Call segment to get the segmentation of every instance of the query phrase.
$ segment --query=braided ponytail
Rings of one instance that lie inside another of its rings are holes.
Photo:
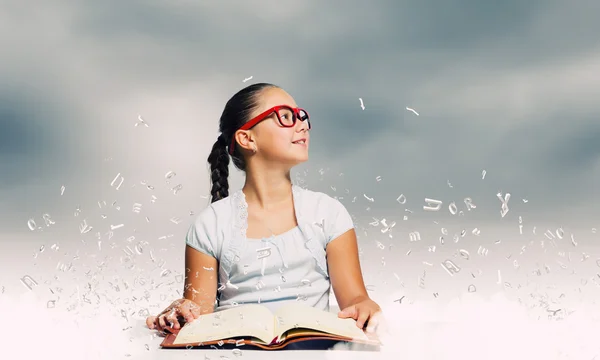
[[[208,162],[210,166],[212,186],[211,189],[211,203],[226,198],[229,194],[229,186],[228,182],[229,168],[229,155],[227,149],[227,145],[222,135],[221,134],[213,146],[210,154],[208,158]]]
[[[211,203],[225,198],[229,196],[229,186],[228,181],[230,156],[228,150],[228,146],[231,146],[236,131],[251,118],[251,114],[256,108],[259,101],[259,96],[266,88],[277,88],[277,86],[269,83],[257,83],[248,86],[242,89],[232,96],[227,103],[220,118],[219,127],[221,134],[213,146],[210,154],[208,160],[210,167],[212,186],[211,187]],[[234,144],[234,149],[232,157],[234,166],[242,171],[246,171],[246,162],[238,147]]]

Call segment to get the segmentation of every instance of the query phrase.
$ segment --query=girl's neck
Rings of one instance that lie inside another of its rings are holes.
[[[289,201],[292,196],[292,185],[289,171],[283,175],[270,174],[266,173],[255,175],[251,173],[247,174],[245,184],[242,190],[246,198],[246,202],[254,204],[262,209],[271,208],[285,202]]]

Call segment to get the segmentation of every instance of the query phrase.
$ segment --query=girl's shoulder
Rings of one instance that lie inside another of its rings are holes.
[[[237,195],[234,193],[229,196],[209,204],[197,214],[188,231],[187,238],[187,244],[207,254],[216,258],[220,258],[221,250],[223,243],[223,239],[227,238],[231,233],[233,227],[241,227],[244,220],[242,215],[236,205],[236,199]]]
[[[295,185],[294,188],[296,194],[300,194],[302,201],[307,203],[311,205],[317,205],[329,202],[329,203],[340,202],[337,199],[323,192],[312,190],[305,188],[300,187]]]
[[[230,222],[232,218],[240,207],[239,195],[235,192],[224,198],[208,204],[207,206],[198,213],[195,219],[195,223],[198,225],[205,223],[210,223],[216,225],[217,227],[221,224]]]
[[[306,189],[301,189],[299,199],[300,198],[298,211],[303,223],[320,227],[324,236],[324,244],[325,248],[329,242],[354,227],[353,221],[351,216],[343,204],[337,199],[325,193]]]
[[[297,204],[300,208],[299,210],[309,214],[314,214],[318,216],[326,214],[330,214],[333,212],[338,212],[343,209],[345,210],[344,205],[337,199],[323,192],[297,187],[296,188],[296,196],[298,198]]]

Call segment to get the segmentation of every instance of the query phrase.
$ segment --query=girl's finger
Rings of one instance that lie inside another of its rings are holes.
[[[156,327],[155,324],[157,317],[155,316],[148,316],[146,320],[146,324],[149,329],[154,329]]]
[[[349,318],[356,319],[357,317],[357,310],[355,305],[353,305],[351,306],[346,308],[342,310],[338,313],[338,317],[343,318]]]
[[[363,329],[365,324],[369,318],[370,314],[368,311],[364,310],[357,309],[358,314],[357,319],[357,327],[360,327],[358,328]]]
[[[188,307],[182,307],[179,312],[181,316],[185,319],[186,323],[188,323],[192,322],[195,318],[193,314],[191,309]]]
[[[166,316],[166,320],[170,323],[171,328],[175,329],[179,329],[180,327],[180,325],[177,316],[179,311],[173,310]]]
[[[201,308],[198,304],[194,303],[193,302],[190,306],[190,311],[192,315],[195,319],[199,317],[201,314]]]
[[[379,325],[379,320],[378,316],[374,315],[370,317],[367,322],[367,326],[366,331],[371,333],[376,331]]]
[[[159,329],[160,331],[164,331],[167,326],[168,326],[166,322],[165,315],[163,314],[158,317],[158,321]]]
[[[195,319],[196,319],[200,316],[202,312],[201,313],[201,308],[198,306],[194,306],[196,307],[192,307],[191,312],[194,318]]]

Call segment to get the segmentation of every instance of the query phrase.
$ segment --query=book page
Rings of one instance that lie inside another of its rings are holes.
[[[198,343],[226,339],[236,337],[254,337],[266,344],[270,344],[275,337],[275,318],[268,308],[257,304],[251,304],[247,305],[242,305],[232,308],[208,314],[202,315],[190,323],[187,323],[178,333],[173,343],[175,344]]]
[[[279,337],[291,329],[304,328],[356,339],[369,340],[363,331],[356,326],[355,320],[351,319],[342,319],[338,318],[337,313],[333,313],[321,310],[297,302],[280,307],[275,314],[276,321],[275,326],[275,335]]]

